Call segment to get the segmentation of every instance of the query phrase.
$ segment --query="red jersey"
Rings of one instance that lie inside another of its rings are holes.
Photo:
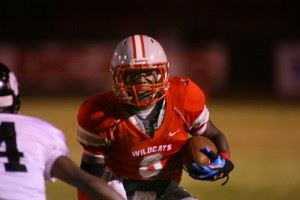
[[[139,129],[133,122],[132,117],[128,115],[122,104],[114,96],[112,92],[97,95],[90,98],[83,102],[78,113],[78,121],[79,125],[78,138],[79,141],[90,155],[99,156],[104,155],[105,159],[105,164],[114,172],[118,175],[127,178],[141,180],[173,180],[180,181],[182,172],[182,164],[180,160],[179,152],[189,136],[189,134],[200,134],[204,132],[209,115],[205,105],[205,96],[199,87],[189,79],[175,77],[170,80],[170,87],[166,95],[163,115],[160,125],[155,131],[153,137]]]

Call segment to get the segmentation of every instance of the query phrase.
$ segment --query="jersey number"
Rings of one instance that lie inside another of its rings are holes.
[[[144,157],[140,164],[139,172],[142,177],[149,178],[155,176],[159,174],[163,167],[163,162],[160,160],[164,157],[159,153],[154,154],[150,155]]]
[[[17,147],[16,138],[15,126],[13,122],[2,122],[0,126],[0,147],[4,141],[6,145],[6,151],[2,152],[0,150],[0,157],[6,157],[8,158],[8,162],[4,164],[5,170],[11,172],[27,172],[26,166],[20,163],[20,158],[24,156],[24,154],[23,153],[18,151]]]

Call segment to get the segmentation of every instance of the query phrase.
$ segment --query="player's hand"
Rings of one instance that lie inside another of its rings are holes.
[[[206,166],[201,166],[196,163],[193,163],[188,171],[189,175],[193,178],[199,180],[208,180],[213,181],[226,177],[228,177],[228,174],[233,170],[234,166],[232,162],[230,160],[226,159],[210,150],[210,149],[206,147],[207,148],[201,149],[202,154],[203,153],[212,161],[210,165]]]

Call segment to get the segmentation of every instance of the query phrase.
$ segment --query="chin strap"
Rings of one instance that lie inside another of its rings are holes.
[[[229,160],[230,158],[230,156],[229,152],[221,152],[220,155],[224,158]],[[225,180],[221,185],[223,186],[226,185],[229,180],[229,176],[228,174],[225,178],[224,176]]]
[[[223,177],[226,178],[225,181],[221,184],[222,186],[226,185],[229,180],[229,175],[225,176],[227,177]]]
[[[224,158],[225,159],[229,160],[230,159],[230,155],[229,152],[228,152],[222,151],[224,152],[220,152],[220,156]],[[229,175],[228,175],[224,177],[225,179],[225,181],[221,184],[222,186],[226,185],[229,180]]]

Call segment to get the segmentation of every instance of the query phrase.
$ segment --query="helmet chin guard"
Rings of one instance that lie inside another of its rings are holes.
[[[133,35],[122,40],[117,46],[112,56],[110,70],[113,75],[114,85],[113,90],[115,95],[121,102],[136,106],[149,106],[161,100],[165,95],[169,87],[169,63],[166,55],[160,44],[152,38],[144,35]],[[148,81],[143,81],[129,82],[127,77],[131,77],[130,74],[134,74],[138,77],[142,77]],[[145,78],[143,74],[147,74],[146,78]]]

